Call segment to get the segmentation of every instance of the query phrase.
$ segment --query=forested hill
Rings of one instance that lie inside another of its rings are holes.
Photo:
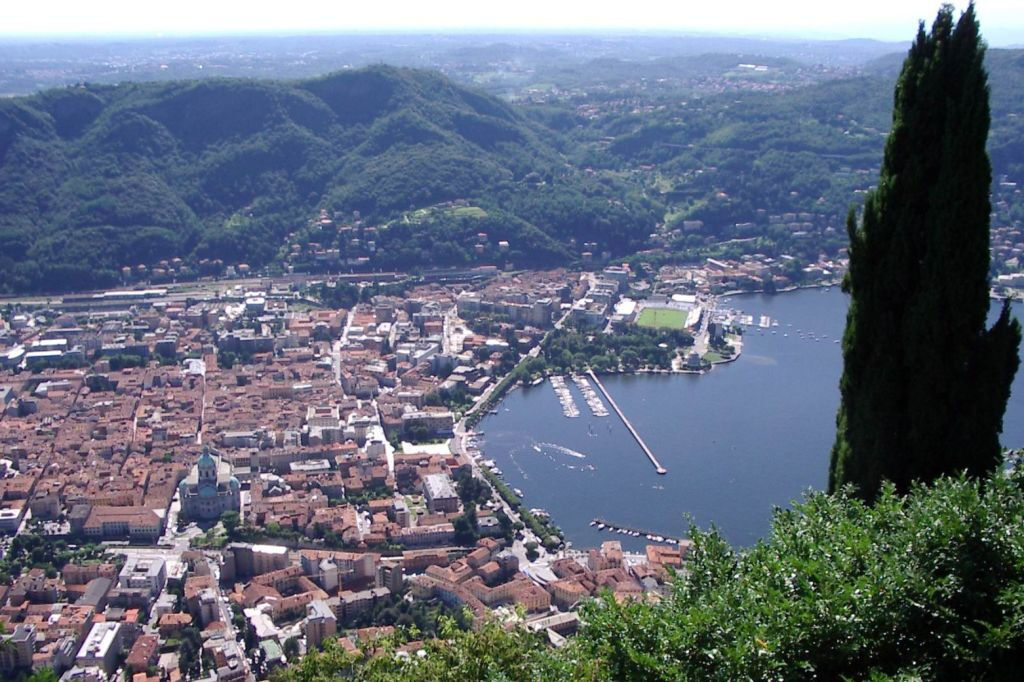
[[[273,261],[285,246],[288,234],[307,224],[321,205],[350,214],[358,210],[367,224],[397,216],[401,211],[514,186],[531,173],[550,179],[565,174],[564,164],[544,130],[498,99],[456,86],[437,73],[378,66],[294,82],[231,80],[79,86],[0,101],[0,291],[54,291],[113,285],[123,265],[148,264],[179,256],[193,263],[204,257],[261,265]],[[560,246],[525,221],[502,215],[501,223],[516,225],[518,241],[548,260],[564,258]]]
[[[570,263],[586,252],[620,257],[641,252],[648,261],[692,261],[757,253],[811,263],[846,246],[844,216],[874,183],[891,117],[892,91],[901,55],[879,59],[849,76],[826,77],[785,60],[718,54],[701,60],[699,79],[668,78],[696,61],[607,62],[566,77],[562,85],[534,84],[513,104],[453,83],[435,72],[380,66],[343,71],[312,80],[270,81],[225,79],[76,86],[0,101],[0,292],[51,292],[117,286],[121,269],[173,260],[178,277],[218,271],[203,260],[312,270],[389,269],[486,264],[532,266]],[[1018,251],[1024,219],[1024,50],[990,50],[986,57],[992,102],[993,227],[1018,234],[992,265],[998,273],[1024,270]],[[777,220],[793,212],[805,216],[796,223]],[[317,218],[323,209],[332,220],[323,227]]]

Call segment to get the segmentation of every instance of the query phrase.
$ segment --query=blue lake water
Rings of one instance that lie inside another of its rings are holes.
[[[780,323],[770,330],[748,329],[741,358],[703,375],[615,375],[601,380],[669,473],[659,476],[614,411],[609,417],[593,417],[575,384],[567,380],[582,416],[566,419],[550,383],[511,392],[492,415],[481,422],[485,456],[496,461],[509,485],[523,490],[526,506],[546,509],[576,547],[596,546],[604,539],[621,539],[625,548],[640,549],[646,540],[601,532],[588,524],[596,517],[666,535],[684,535],[690,519],[702,528],[715,524],[732,544],[749,545],[768,533],[773,506],[785,506],[808,490],[826,486],[829,453],[834,437],[841,360],[840,339],[845,322],[846,296],[834,288],[829,290],[809,289],[772,296],[735,296],[722,304],[757,316],[766,314]],[[1024,447],[1024,380],[1019,373],[1005,418],[1003,444],[1012,447]]]

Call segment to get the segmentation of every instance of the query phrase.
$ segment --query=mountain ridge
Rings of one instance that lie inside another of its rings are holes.
[[[0,240],[7,290],[61,289],[113,283],[118,269],[159,255],[245,258],[259,265],[271,261],[286,234],[302,226],[324,202],[346,212],[358,210],[377,221],[397,212],[479,192],[499,181],[513,182],[532,171],[548,172],[560,161],[549,145],[540,143],[538,126],[498,99],[462,88],[435,73],[380,65],[301,81],[230,79],[73,87],[0,102]],[[452,183],[428,182],[431,166],[451,171],[440,175]],[[105,254],[85,247],[96,239],[113,240]],[[388,195],[366,196],[368,187],[386,184]],[[130,234],[144,233],[159,245],[152,249]],[[244,232],[231,225],[247,222]],[[32,273],[24,261],[38,264]]]

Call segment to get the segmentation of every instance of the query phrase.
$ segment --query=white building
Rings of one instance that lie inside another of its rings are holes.
[[[167,580],[166,564],[163,558],[129,555],[124,566],[119,574],[118,583],[121,588],[147,589],[153,598],[157,597],[163,589]]]
[[[112,622],[100,622],[93,625],[76,657],[76,665],[83,668],[96,667],[103,669],[108,674],[116,669],[118,657],[122,650],[123,640],[123,629],[120,623]]]

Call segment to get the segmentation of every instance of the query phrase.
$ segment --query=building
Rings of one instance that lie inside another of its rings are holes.
[[[196,465],[178,487],[183,515],[196,519],[216,519],[226,511],[239,511],[241,507],[240,484],[232,474],[231,465],[222,458],[211,454],[211,449],[206,447]]]
[[[130,673],[146,672],[149,667],[155,665],[157,661],[157,655],[159,647],[159,636],[146,634],[139,637],[133,645],[125,662],[126,667]]]
[[[95,667],[101,668],[108,674],[114,671],[117,666],[117,662],[122,650],[124,634],[124,628],[120,623],[110,622],[100,622],[93,625],[76,657],[75,665],[82,668]]]
[[[199,621],[202,626],[206,626],[216,621],[221,620],[221,614],[217,591],[210,588],[204,588],[198,593],[199,611]]]
[[[31,667],[36,637],[36,631],[34,625],[21,623],[15,626],[11,634],[2,636],[0,646],[0,671],[9,672],[19,669],[27,669]]]
[[[402,415],[403,434],[415,434],[420,431],[429,437],[451,436],[453,434],[454,416],[452,412],[447,410],[431,411],[410,410]]]
[[[401,563],[387,564],[381,563],[377,569],[377,577],[376,582],[378,587],[385,587],[396,593],[401,592],[404,584],[404,571]]]
[[[430,474],[423,477],[423,487],[428,509],[434,513],[457,513],[459,509],[459,498],[450,478],[445,474]]]
[[[345,622],[349,622],[363,613],[372,609],[378,600],[386,599],[391,593],[389,589],[381,587],[356,592],[350,591],[342,591],[339,595],[338,616]]]
[[[166,565],[163,559],[158,557],[145,557],[134,555],[129,555],[118,577],[118,585],[123,588],[139,589],[143,588],[147,590],[152,598],[156,598],[164,588],[167,580]]]
[[[306,637],[307,649],[319,648],[323,641],[337,633],[337,619],[325,601],[317,599],[306,605],[307,618],[304,627],[304,632]]]
[[[289,565],[288,551],[287,547],[274,545],[235,543],[231,543],[225,548],[222,575],[225,580],[242,580],[266,573],[285,568]]]
[[[115,506],[97,505],[90,508],[80,531],[87,537],[96,540],[105,540],[126,539],[139,542],[155,542],[163,533],[163,521],[152,509],[134,506]],[[75,530],[75,519],[72,517],[72,529]]]

